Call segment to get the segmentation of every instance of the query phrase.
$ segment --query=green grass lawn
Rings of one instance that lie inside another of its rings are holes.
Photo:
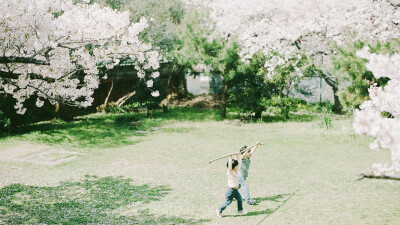
[[[265,122],[242,123],[220,120],[216,110],[173,109],[167,115],[157,111],[152,119],[146,119],[142,114],[124,115],[91,115],[69,123],[56,121],[29,126],[12,135],[0,138],[0,224],[64,223],[69,224],[95,223],[108,224],[122,223],[135,224],[339,224],[397,224],[400,219],[400,183],[393,181],[364,179],[360,181],[353,181],[357,174],[374,163],[391,159],[388,151],[377,152],[367,149],[371,139],[354,135],[351,126],[351,118],[334,117],[331,131],[316,127],[318,116],[296,115],[291,122],[283,122],[275,118],[264,118]],[[244,205],[247,215],[235,216],[236,202],[232,203],[224,212],[225,217],[217,219],[215,211],[223,202],[227,182],[225,160],[217,161],[209,165],[208,161],[226,154],[237,151],[244,145],[251,145],[257,141],[269,143],[260,147],[252,158],[248,180],[252,197],[258,200],[259,204],[255,206]],[[53,166],[2,159],[2,154],[12,147],[28,143],[51,146],[55,148],[80,153],[75,160]],[[134,127],[131,122],[140,120],[142,124]],[[147,131],[147,133],[136,133],[136,131]]]

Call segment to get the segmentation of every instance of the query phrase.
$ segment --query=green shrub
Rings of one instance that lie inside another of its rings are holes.
[[[308,112],[319,113],[333,113],[333,109],[334,105],[328,100],[321,102],[307,103],[301,102],[299,105],[299,109],[302,109]]]
[[[286,97],[281,97],[277,96],[279,97],[273,97],[270,99],[265,100],[265,102],[266,106],[274,108],[272,110],[276,113],[283,116],[286,120],[290,119],[290,112],[294,112],[298,110],[298,106],[299,104],[302,100],[294,98]]]
[[[244,63],[240,66],[234,77],[231,78],[228,82],[229,89],[228,90],[228,102],[229,106],[233,107],[240,112],[248,115],[253,114],[255,118],[261,118],[262,111],[265,111],[266,107],[263,103],[263,99],[268,99],[272,96],[276,89],[274,84],[266,80],[266,76],[264,70],[264,66],[266,61],[266,57],[262,54],[254,54],[252,58],[250,59],[248,64]]]
[[[0,111],[0,132],[2,131],[6,131],[8,132],[11,126],[11,122],[10,118],[6,117],[3,111]]]

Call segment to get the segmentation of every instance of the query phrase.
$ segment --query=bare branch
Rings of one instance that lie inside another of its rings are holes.
[[[22,74],[20,74],[9,72],[0,71],[0,78],[14,79],[18,79],[18,77]],[[43,77],[42,75],[36,74],[29,74],[29,77],[32,79],[36,79],[43,80],[49,82],[54,82],[57,81],[53,78]]]
[[[31,64],[42,65],[50,65],[50,63],[46,61],[40,60],[34,59],[36,58],[26,57],[16,57],[12,56],[10,57],[0,56],[0,64],[15,63]]]

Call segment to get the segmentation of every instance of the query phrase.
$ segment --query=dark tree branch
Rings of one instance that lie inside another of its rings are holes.
[[[314,55],[327,55],[329,54],[323,51],[318,51],[313,54]]]
[[[327,84],[333,88],[337,88],[337,83],[323,72],[322,71],[318,74],[326,81]]]
[[[18,78],[21,74],[14,73],[2,71],[0,71],[0,78],[14,79],[18,79]],[[42,80],[49,82],[55,82],[55,79],[53,78],[49,78],[41,76],[43,75],[35,74],[29,74],[29,76],[31,79],[35,79]]]
[[[0,64],[15,63],[31,64],[42,65],[50,65],[50,63],[46,61],[40,60],[34,59],[36,58],[26,57],[14,57],[12,56],[8,57],[0,56]]]

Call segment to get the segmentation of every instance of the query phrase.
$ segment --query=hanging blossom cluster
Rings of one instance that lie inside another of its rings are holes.
[[[25,100],[33,96],[37,97],[36,106],[41,107],[47,98],[53,105],[57,102],[82,107],[89,107],[93,101],[92,94],[99,84],[100,78],[99,67],[105,66],[108,70],[128,59],[135,62],[135,67],[140,78],[144,78],[144,74],[151,73],[152,79],[158,78],[159,72],[153,72],[159,68],[158,52],[152,50],[152,46],[141,42],[138,37],[141,32],[148,27],[146,19],[142,19],[137,23],[130,23],[128,12],[118,12],[109,8],[103,8],[96,4],[75,4],[70,0],[0,0],[0,92],[12,95],[17,101],[15,108],[19,114],[24,114],[25,110],[24,105]],[[152,95],[157,97],[157,91],[153,91]],[[148,87],[152,88],[152,82],[148,82]]]
[[[367,59],[369,61],[366,66],[374,75],[376,78],[385,77],[391,78],[385,87],[379,87],[375,84],[372,84],[369,89],[369,95],[371,100],[366,101],[360,106],[360,110],[356,110],[354,114],[355,121],[353,125],[354,129],[357,134],[366,134],[377,139],[369,145],[371,149],[388,148],[391,152],[391,163],[387,163],[383,164],[379,163],[373,165],[373,172],[377,175],[385,174],[390,175],[400,171],[400,83],[400,54],[396,54],[391,56],[385,55],[378,55],[370,52],[367,47],[357,53],[359,57]]]

